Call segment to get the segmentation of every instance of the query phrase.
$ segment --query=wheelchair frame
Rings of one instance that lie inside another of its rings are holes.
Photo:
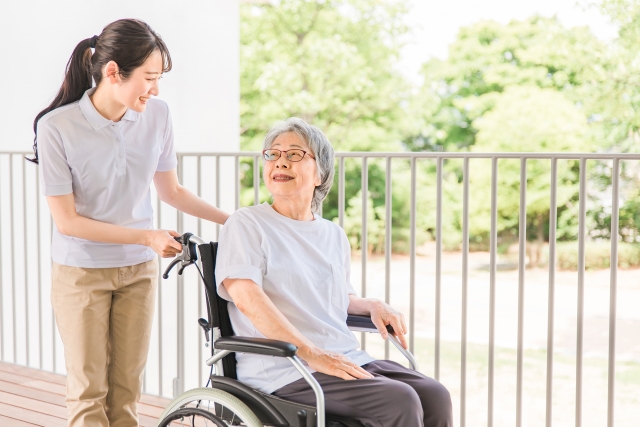
[[[199,262],[206,293],[208,319],[199,319],[199,325],[203,328],[207,344],[210,342],[209,333],[211,331],[212,351],[213,355],[206,361],[207,366],[213,367],[216,371],[210,377],[212,388],[225,391],[236,397],[249,407],[264,424],[284,427],[297,425],[301,427],[325,427],[326,421],[324,395],[320,385],[296,355],[297,347],[292,344],[276,340],[234,336],[226,306],[227,301],[219,297],[217,293],[215,275],[215,261],[217,253],[217,242],[208,242],[190,233],[186,233],[175,239],[184,246],[182,253],[175,258],[166,269],[163,278],[167,279],[170,271],[175,266],[180,264],[178,274],[182,274],[183,270],[188,266]],[[235,352],[249,353],[287,358],[314,391],[316,399],[316,407],[294,403],[256,390],[238,381],[235,377]],[[379,333],[369,316],[348,315],[347,324],[350,330],[360,332]],[[412,370],[418,370],[418,365],[414,356],[404,348],[393,334],[393,327],[388,326],[388,340],[407,358]],[[332,420],[345,424],[350,427],[362,427],[359,422],[341,417],[329,416]],[[189,394],[188,391],[177,397],[185,396]],[[316,417],[307,417],[314,413]]]

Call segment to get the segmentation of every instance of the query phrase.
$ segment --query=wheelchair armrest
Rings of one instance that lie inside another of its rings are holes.
[[[361,315],[348,315],[346,323],[350,330],[355,331],[376,333],[378,330],[371,320],[371,316]],[[386,328],[388,332],[393,333],[394,331],[392,325],[387,325]]]
[[[248,353],[280,357],[292,357],[296,355],[297,351],[297,347],[287,342],[269,339],[255,338],[233,336],[231,337],[222,337],[217,339],[214,344],[215,349],[220,350],[226,350],[232,352]]]

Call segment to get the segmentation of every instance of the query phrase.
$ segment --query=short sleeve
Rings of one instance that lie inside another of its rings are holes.
[[[343,230],[341,230],[342,234],[342,242],[344,257],[343,263],[346,274],[346,281],[348,294],[352,294],[358,296],[358,294],[355,290],[351,282],[350,277],[351,269],[350,265],[351,257],[351,248],[347,237]]]
[[[45,122],[37,124],[38,159],[41,170],[40,177],[41,189],[43,196],[58,196],[73,193],[72,176],[63,142],[60,133],[54,128]]]
[[[177,159],[174,141],[174,137],[171,114],[167,106],[167,117],[164,135],[163,138],[163,147],[156,170],[158,172],[166,172],[172,170],[177,167]]]
[[[233,301],[222,284],[225,279],[249,279],[262,287],[263,277],[266,273],[266,253],[265,248],[266,240],[264,235],[256,224],[240,210],[230,216],[221,230],[219,238],[216,262],[216,285],[219,295],[229,301]]]

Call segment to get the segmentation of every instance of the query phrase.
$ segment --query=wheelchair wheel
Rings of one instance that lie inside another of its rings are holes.
[[[222,426],[264,427],[252,410],[240,400],[229,393],[222,390],[210,388],[197,388],[188,391],[175,398],[167,407],[160,417],[159,427],[173,426],[174,424],[162,424],[166,419],[171,418],[171,415],[178,411],[184,411],[176,415],[178,422],[181,418],[180,414],[187,414],[194,409],[205,411],[213,415],[217,422],[222,422]],[[215,424],[211,418],[200,417],[194,426],[220,427],[220,424]],[[174,423],[176,425],[192,425],[192,415],[182,418],[182,424]]]
[[[188,425],[196,427],[202,426],[223,427],[228,426],[223,421],[211,413],[202,409],[192,408],[187,407],[173,412],[163,419],[158,425],[158,427],[183,426]]]

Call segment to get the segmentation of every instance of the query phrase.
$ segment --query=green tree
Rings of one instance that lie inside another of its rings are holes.
[[[567,29],[554,18],[533,17],[525,21],[514,21],[505,25],[490,21],[484,21],[461,29],[449,49],[447,60],[430,59],[423,67],[424,83],[416,100],[414,110],[418,113],[424,111],[420,132],[404,141],[409,149],[420,151],[426,149],[442,149],[449,152],[475,145],[478,130],[474,125],[474,121],[493,109],[500,95],[507,87],[530,86],[561,92],[570,100],[582,105],[597,77],[606,46],[595,38],[585,27]],[[585,117],[589,117],[590,112],[584,111]],[[536,151],[537,146],[531,146],[531,151]]]
[[[618,37],[609,51],[607,58],[608,66],[603,69],[600,84],[593,100],[593,107],[598,114],[599,121],[603,124],[600,136],[619,151],[637,151],[640,143],[640,0],[604,0],[600,6],[602,12],[609,16],[613,23],[617,25],[619,29]]]
[[[584,136],[587,131],[587,120],[579,109],[561,93],[552,89],[541,89],[536,86],[509,87],[496,98],[494,108],[483,116],[475,120],[473,125],[478,131],[472,151],[485,152],[501,152],[506,151],[523,152],[532,150],[562,152],[589,151]],[[535,240],[538,244],[529,253],[532,264],[538,264],[542,258],[542,249],[548,230],[550,202],[550,162],[545,160],[534,160],[527,163],[527,219],[529,240]],[[517,228],[520,203],[520,162],[516,160],[501,160],[498,176],[499,199],[498,210],[498,231],[503,232]],[[475,169],[470,177],[480,191],[474,193],[474,205],[486,214],[472,217],[470,232],[477,235],[488,235],[490,223],[480,220],[488,217],[491,205],[490,189],[491,181],[491,170]],[[557,205],[562,209],[571,201],[576,199],[578,191],[575,162],[558,161]]]
[[[407,8],[401,0],[329,0],[323,1],[283,0],[275,4],[246,4],[241,6],[241,144],[243,149],[257,150],[267,130],[277,121],[292,116],[298,116],[320,127],[338,150],[388,150],[397,151],[404,136],[404,119],[407,115],[402,107],[403,100],[407,100],[409,87],[394,67],[398,59],[402,36],[408,31],[402,20]]]

